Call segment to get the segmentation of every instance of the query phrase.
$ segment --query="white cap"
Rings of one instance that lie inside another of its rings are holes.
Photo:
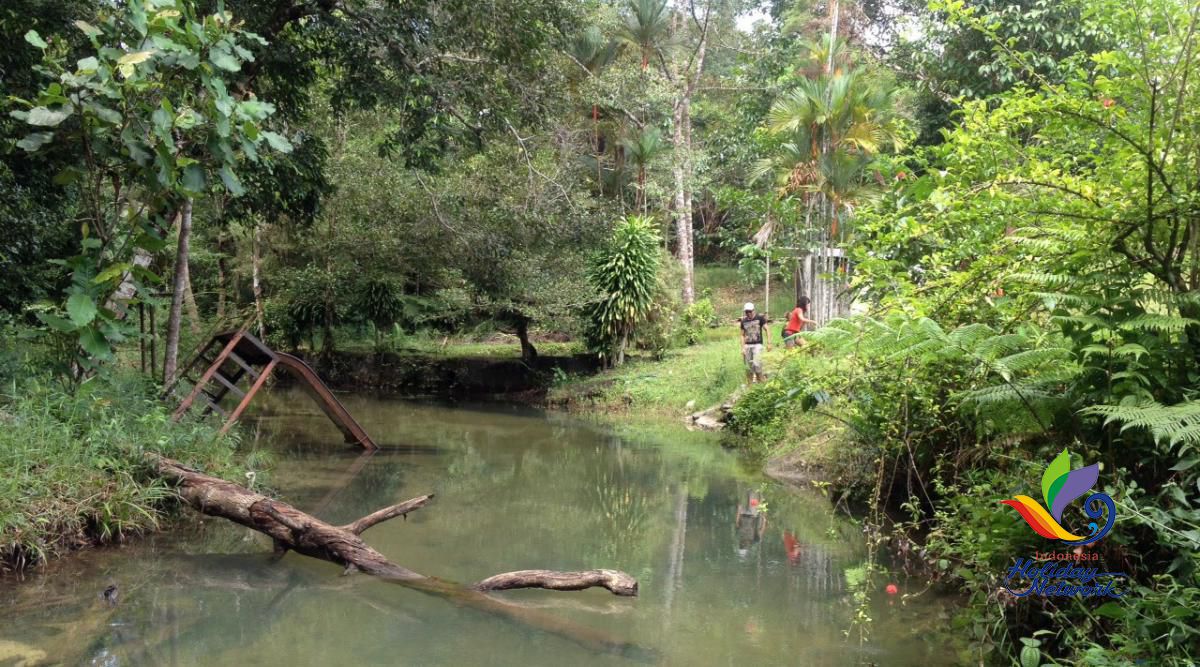
[[[751,302],[745,302],[743,310],[746,311],[751,311],[755,310],[755,305]]]

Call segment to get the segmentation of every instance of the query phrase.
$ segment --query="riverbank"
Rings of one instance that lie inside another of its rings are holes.
[[[482,354],[405,353],[362,351],[340,351],[306,359],[329,386],[342,391],[364,391],[418,397],[452,399],[492,399],[538,403],[556,379],[573,375],[586,376],[598,370],[599,363],[593,354],[540,355],[531,360],[525,360],[507,350],[492,350]]]
[[[216,438],[216,426],[202,422],[173,423],[169,412],[143,378],[132,373],[116,373],[85,383],[73,396],[50,384],[29,380],[0,398],[0,515],[0,572],[27,568],[80,548],[115,542],[160,528],[170,517],[176,504],[170,490],[145,465],[143,453],[151,450],[217,472],[233,473],[236,437]]]

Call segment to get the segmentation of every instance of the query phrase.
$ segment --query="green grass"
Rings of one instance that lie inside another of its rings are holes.
[[[740,275],[736,267],[708,265],[696,267],[696,295],[709,294],[721,324],[703,331],[697,345],[670,350],[662,360],[635,357],[622,367],[590,377],[569,379],[553,388],[549,396],[549,403],[579,409],[662,417],[674,417],[705,409],[723,401],[745,381],[739,334],[734,320],[741,315],[742,304],[747,301],[762,302],[763,285],[749,285]],[[772,284],[771,313],[781,318],[793,301],[792,284]],[[772,325],[771,349],[766,358],[768,372],[780,355],[778,335],[780,324]]]
[[[236,439],[217,439],[214,425],[192,422],[172,423],[167,407],[155,398],[149,384],[138,375],[118,373],[108,379],[87,381],[73,396],[51,384],[28,380],[21,384],[8,383],[0,404],[0,515],[0,570],[27,567],[81,545],[114,541],[158,527],[173,499],[170,490],[148,470],[143,453],[154,451],[215,472],[231,471]]]
[[[619,368],[591,377],[571,379],[552,388],[549,399],[552,404],[605,411],[628,411],[646,415],[665,416],[679,416],[706,408],[725,399],[744,381],[744,374],[739,343],[734,339],[735,331],[731,325],[720,338],[693,346],[670,350],[662,361],[635,358]]]

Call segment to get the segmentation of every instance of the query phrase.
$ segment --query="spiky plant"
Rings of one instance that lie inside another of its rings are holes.
[[[626,218],[617,225],[607,246],[596,258],[588,274],[589,281],[600,297],[585,308],[585,335],[589,348],[598,354],[609,365],[623,364],[625,351],[635,327],[646,317],[651,308],[659,264],[659,247],[660,239],[655,222],[651,217],[633,215]]]

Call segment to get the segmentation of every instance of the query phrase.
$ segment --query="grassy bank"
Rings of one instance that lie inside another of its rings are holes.
[[[733,320],[740,316],[743,303],[752,301],[761,307],[764,285],[747,283],[735,267],[709,265],[696,268],[696,290],[698,297],[712,303],[717,325],[701,329],[693,346],[682,345],[678,335],[673,337],[680,346],[669,349],[660,360],[646,354],[634,353],[624,366],[593,375],[559,378],[549,392],[547,401],[552,405],[580,411],[627,414],[652,418],[676,418],[717,405],[729,398],[746,381],[738,329]],[[786,281],[772,284],[771,312],[776,321],[770,328],[772,346],[764,359],[769,372],[779,365],[787,354],[779,343],[780,320],[793,303],[793,286]]]
[[[150,385],[139,375],[117,372],[83,384],[74,394],[68,394],[52,383],[29,380],[19,383],[8,380],[0,400],[0,518],[0,571],[27,567],[77,548],[116,541],[160,527],[173,508],[172,495],[144,464],[143,453],[153,451],[214,471],[234,474],[235,438],[216,438],[215,427],[204,423],[172,423],[166,406],[157,400]]]
[[[726,335],[696,345],[669,350],[661,360],[645,357],[635,357],[621,367],[592,376],[563,378],[552,387],[547,399],[550,404],[570,409],[603,412],[631,412],[656,417],[681,417],[690,412],[706,408],[725,399],[743,382],[744,376],[738,343]]]

